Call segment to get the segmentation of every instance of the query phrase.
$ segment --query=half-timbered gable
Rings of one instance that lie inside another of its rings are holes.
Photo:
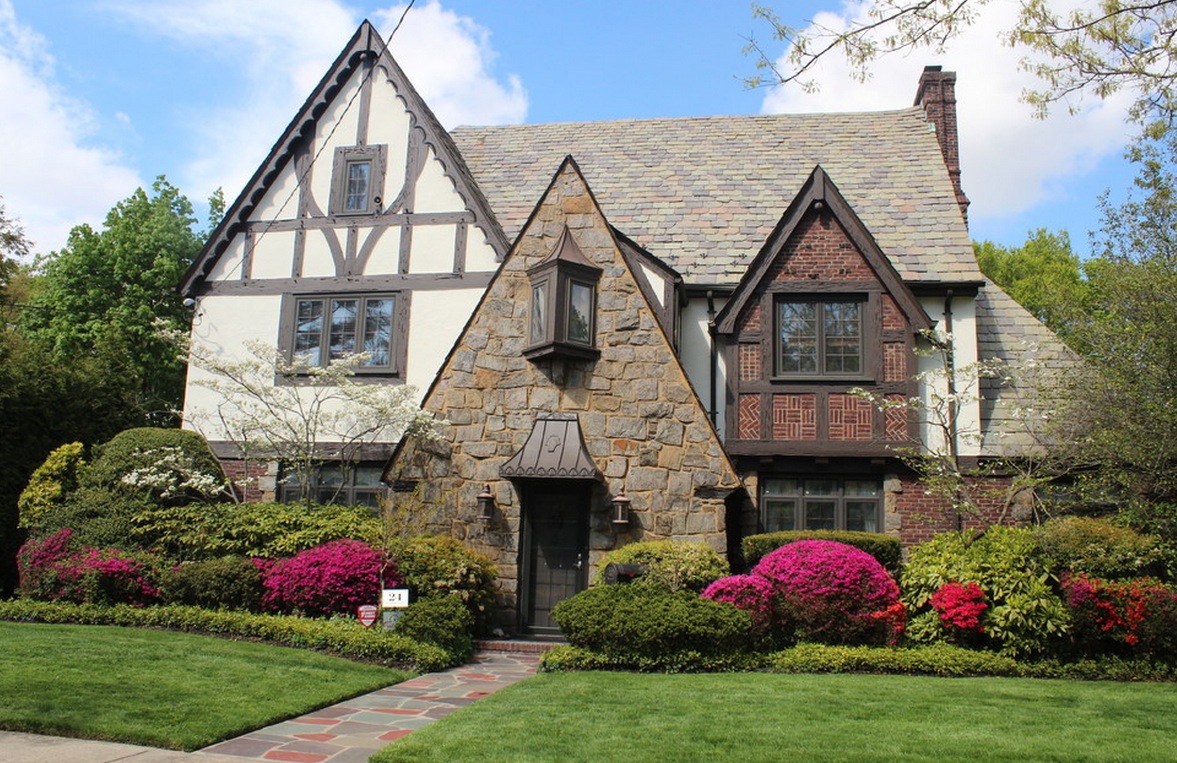
[[[892,454],[895,446],[910,444],[918,435],[918,421],[902,409],[882,411],[853,390],[863,389],[890,399],[906,400],[919,393],[914,381],[916,333],[930,328],[933,322],[824,170],[819,167],[813,171],[718,316],[714,333],[724,338],[728,384],[726,449],[734,455],[783,455],[883,457]]]
[[[324,367],[352,354],[365,353],[356,375],[368,382],[427,387],[507,248],[506,239],[448,135],[410,83],[370,24],[360,27],[231,206],[179,288],[194,301],[193,341],[232,357],[247,357],[254,346],[276,348],[281,359],[300,368]],[[217,421],[218,397],[201,385],[203,369],[190,368],[184,420],[205,433],[222,456],[232,452]]]

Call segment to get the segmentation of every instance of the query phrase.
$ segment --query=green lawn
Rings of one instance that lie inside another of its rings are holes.
[[[0,623],[0,729],[110,740],[187,750],[196,749],[264,725],[404,680],[409,673],[300,650],[179,633],[115,627]]]
[[[1169,761],[1177,759],[1177,686],[1170,684],[1135,684],[992,678],[949,679],[899,676],[738,674],[661,676],[614,673],[543,674],[502,691],[388,746],[372,760],[381,763],[416,761],[495,761],[501,763],[528,761],[657,763],[791,761]]]

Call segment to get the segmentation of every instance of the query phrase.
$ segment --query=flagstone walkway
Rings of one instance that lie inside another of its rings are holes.
[[[208,747],[200,752],[237,757],[243,760],[282,761],[289,763],[364,763],[376,751],[413,731],[500,689],[535,674],[540,654],[526,654],[480,651],[470,663],[447,671],[428,674],[289,720]]]

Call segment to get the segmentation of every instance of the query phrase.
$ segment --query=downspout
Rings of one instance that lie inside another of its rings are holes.
[[[709,396],[709,415],[713,427],[718,431],[717,418],[717,392],[716,388],[717,374],[717,350],[715,328],[715,320],[716,312],[714,306],[714,290],[708,290],[706,295],[708,307],[708,331],[710,339]]]
[[[945,297],[944,310],[944,321],[947,338],[945,344],[945,362],[948,397],[948,430],[947,434],[948,440],[949,456],[954,469],[960,474],[960,467],[958,447],[958,407],[956,393],[952,302],[954,294],[953,289],[948,289]],[[963,528],[963,518],[959,508],[954,507],[956,530],[960,532]]]

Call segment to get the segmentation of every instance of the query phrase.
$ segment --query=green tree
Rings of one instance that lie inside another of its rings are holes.
[[[157,322],[178,330],[187,326],[187,315],[175,287],[200,250],[202,239],[192,228],[196,223],[190,202],[161,176],[153,185],[150,196],[141,188],[111,209],[100,232],[85,225],[74,227],[64,248],[41,261],[29,307],[22,312],[21,326],[30,338],[47,349],[56,362],[70,364],[99,353],[127,358],[127,371],[137,380],[144,405],[154,412],[176,410],[182,398],[185,366],[168,342],[158,336]]]
[[[1004,247],[989,241],[975,242],[974,249],[980,269],[1008,294],[1064,339],[1069,339],[1075,324],[1088,301],[1089,283],[1085,280],[1081,262],[1071,249],[1070,238],[1066,231],[1053,233],[1043,228],[1029,234],[1025,243],[1019,248]]]
[[[9,282],[16,272],[18,259],[29,254],[30,246],[18,221],[12,219],[7,216],[3,204],[0,204],[0,307],[5,306],[8,300],[7,293]]]
[[[1086,370],[1072,381],[1075,404],[1071,416],[1084,422],[1087,435],[1082,445],[1086,461],[1099,466],[1096,475],[1101,486],[1111,486],[1117,495],[1135,497],[1150,503],[1177,503],[1177,261],[1177,133],[1136,144],[1130,156],[1140,167],[1135,190],[1123,204],[1114,204],[1105,196],[1102,200],[1103,226],[1093,237],[1100,248],[1099,257],[1084,264],[1091,291],[1085,319],[1074,331],[1083,338],[1077,347],[1089,360]]]
[[[1076,97],[1086,95],[1103,98],[1124,89],[1137,95],[1133,116],[1142,122],[1172,115],[1177,101],[1177,0],[1097,0],[1072,9],[1071,4],[1044,0],[1018,0],[1018,19],[1002,40],[1006,44],[1039,54],[1036,61],[1024,60],[1022,66],[1039,77],[1041,88],[1023,93],[1023,98],[1043,114],[1060,100],[1072,108]],[[829,55],[843,55],[859,79],[867,79],[871,63],[881,55],[923,48],[938,50],[986,13],[989,0],[869,0],[864,18],[839,29],[812,24],[804,29],[788,25],[769,7],[753,5],[754,16],[768,23],[776,40],[786,44],[788,51],[783,63],[768,54],[754,38],[745,51],[755,56],[759,75],[748,79],[749,86],[794,82],[813,90],[815,86],[810,74],[817,62]]]

